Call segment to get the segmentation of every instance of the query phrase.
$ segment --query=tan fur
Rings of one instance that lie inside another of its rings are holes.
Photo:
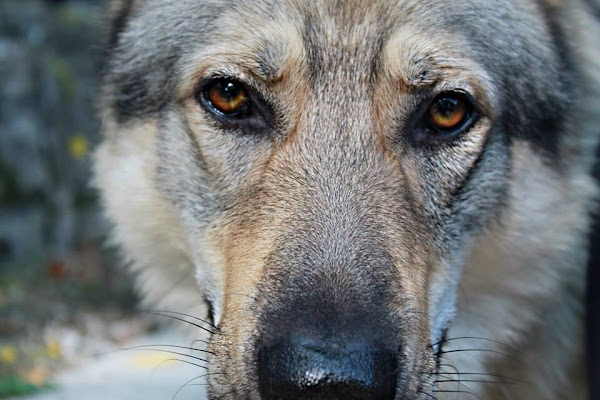
[[[214,393],[233,386],[239,395],[254,380],[253,341],[269,327],[260,326],[262,309],[272,298],[286,298],[274,277],[288,272],[276,256],[282,248],[297,257],[282,238],[314,240],[306,249],[328,260],[353,255],[355,259],[370,249],[354,247],[366,224],[373,230],[378,252],[390,257],[402,291],[387,304],[393,317],[405,322],[402,353],[410,371],[434,371],[431,329],[449,315],[433,313],[448,302],[447,288],[456,286],[456,312],[448,334],[450,338],[474,337],[447,342],[439,375],[450,379],[469,379],[459,373],[479,373],[516,380],[511,386],[467,382],[438,383],[438,388],[459,391],[454,398],[515,399],[586,399],[582,320],[589,211],[596,205],[597,188],[589,173],[593,160],[592,147],[597,145],[600,99],[600,51],[595,42],[600,35],[599,25],[579,1],[519,2],[522,17],[538,35],[546,8],[560,14],[586,83],[565,136],[556,157],[562,165],[551,165],[532,144],[520,139],[511,143],[510,169],[488,172],[488,182],[508,178],[507,198],[500,218],[472,237],[450,259],[448,249],[440,250],[426,218],[444,219],[464,178],[478,161],[501,105],[499,86],[485,66],[474,61],[466,36],[454,31],[433,31],[419,20],[403,23],[386,39],[374,79],[362,73],[372,67],[369,51],[382,14],[401,20],[404,10],[395,10],[388,1],[347,3],[340,12],[327,0],[316,5],[293,0],[268,22],[261,12],[226,11],[211,45],[186,47],[186,61],[176,65],[175,103],[162,112],[171,118],[170,124],[153,117],[121,122],[108,110],[104,131],[106,139],[96,152],[96,179],[109,218],[114,222],[114,241],[123,247],[147,302],[161,309],[206,315],[206,298],[213,304],[217,330],[211,341],[211,368],[227,372],[211,376]],[[398,127],[411,118],[413,94],[439,84],[438,90],[459,87],[475,96],[483,114],[464,140],[430,158],[397,141]],[[219,73],[255,84],[257,93],[274,100],[285,115],[272,138],[252,138],[220,129],[197,101],[198,81]],[[201,189],[221,200],[203,228],[195,218],[199,211],[171,193],[180,187],[170,185],[183,175],[187,191],[200,186],[199,173],[208,181]],[[321,69],[311,75],[303,23],[308,16],[319,21],[324,51]],[[313,265],[306,275],[340,288],[339,299],[352,290],[359,280],[332,267],[332,276],[319,272],[323,265]],[[331,255],[315,242],[322,236],[342,249]],[[262,67],[261,52],[272,54],[270,71]],[[365,204],[356,217],[354,208],[361,200]],[[343,174],[359,164],[357,175]],[[169,175],[158,177],[158,170],[169,168]],[[420,398],[416,382],[409,390]],[[329,194],[324,180],[338,191]],[[345,130],[336,130],[343,120]],[[464,260],[464,269],[454,268]]]

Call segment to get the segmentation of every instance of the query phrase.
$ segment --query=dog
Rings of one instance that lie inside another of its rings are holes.
[[[163,310],[196,316],[195,324],[210,332],[209,346],[195,362],[206,368],[208,399],[506,399],[585,399],[587,395],[584,336],[586,271],[591,220],[599,190],[591,174],[600,134],[600,27],[591,2],[583,0],[370,0],[243,0],[121,0],[112,2],[101,104],[104,137],[95,154],[95,178],[106,214],[113,224],[112,240],[122,248],[146,303]]]

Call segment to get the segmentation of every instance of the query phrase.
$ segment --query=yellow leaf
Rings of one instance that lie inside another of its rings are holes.
[[[61,354],[61,348],[59,343],[55,340],[51,340],[47,343],[46,348],[46,353],[52,358],[58,358]]]
[[[7,346],[0,347],[0,360],[5,364],[9,365],[14,364],[17,360],[18,356],[17,355],[17,350],[14,346],[6,345]]]
[[[152,369],[162,365],[167,366],[169,363],[167,361],[174,358],[173,356],[156,352],[150,352],[147,354],[141,354],[137,355],[132,358],[132,364],[136,367],[140,369]]]
[[[34,369],[27,371],[23,373],[23,377],[29,382],[34,385],[38,386],[42,386],[47,380],[49,376],[48,370],[42,367],[35,367]]]
[[[89,143],[87,139],[83,134],[77,134],[70,137],[68,145],[69,154],[76,159],[80,159],[86,156],[89,152]]]

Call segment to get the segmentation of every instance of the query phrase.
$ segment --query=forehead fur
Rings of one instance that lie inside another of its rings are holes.
[[[250,68],[261,79],[276,79],[284,68],[306,63],[309,83],[327,79],[334,71],[346,73],[351,70],[368,84],[377,74],[390,73],[407,82],[428,84],[445,79],[448,69],[465,71],[481,83],[480,93],[488,93],[512,123],[505,127],[513,136],[530,140],[546,150],[555,150],[561,124],[557,117],[568,105],[572,94],[573,68],[567,68],[570,53],[560,38],[560,27],[554,17],[554,7],[527,0],[469,1],[453,2],[434,0],[375,1],[371,2],[323,0],[313,2],[256,0],[233,4],[225,2],[188,0],[174,2],[161,0],[139,0],[134,2],[120,2],[113,29],[112,48],[106,82],[105,105],[121,122],[156,115],[177,101],[178,86],[198,84],[189,79],[202,79],[197,69],[210,47],[215,51],[211,54],[234,67]],[[476,75],[483,69],[487,70],[484,78]]]

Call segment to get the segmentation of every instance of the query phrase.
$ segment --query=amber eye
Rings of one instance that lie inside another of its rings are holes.
[[[244,86],[240,83],[233,80],[223,79],[218,79],[209,83],[205,88],[204,95],[211,108],[215,111],[227,117],[235,117],[242,116],[248,113],[250,105],[250,100],[247,92]]]
[[[464,127],[469,121],[471,114],[471,104],[464,95],[457,93],[443,93],[434,100],[429,107],[428,112],[431,127],[438,131],[445,132],[454,132]]]

